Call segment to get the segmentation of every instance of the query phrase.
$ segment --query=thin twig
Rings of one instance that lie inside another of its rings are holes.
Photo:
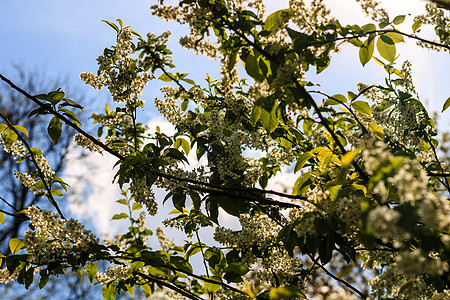
[[[367,296],[356,288],[347,282],[343,279],[338,277],[330,272],[311,255],[309,254],[310,259],[324,271],[327,275],[331,277],[335,280],[341,283],[347,287],[352,290],[356,293],[363,299],[367,299]]]
[[[173,290],[190,299],[195,300],[202,300],[201,298],[173,284],[167,282],[163,280],[156,277],[139,272],[136,274],[150,281],[161,285]]]

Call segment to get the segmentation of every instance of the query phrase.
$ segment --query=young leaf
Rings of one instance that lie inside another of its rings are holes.
[[[450,97],[448,97],[443,106],[443,108],[441,112],[444,112],[450,105]]]
[[[115,214],[112,218],[112,220],[117,220],[124,219],[128,218],[128,215],[125,213],[121,213],[119,214]]]
[[[329,105],[337,105],[342,104],[347,102],[347,98],[344,95],[340,94],[335,94],[326,100],[326,104]]]
[[[398,15],[400,16],[396,16],[393,21],[394,24],[397,25],[398,25],[404,22],[405,18],[405,15]]]
[[[49,124],[47,129],[48,133],[52,140],[54,144],[57,144],[62,132],[62,121],[56,116],[52,118]]]
[[[384,58],[389,62],[391,63],[395,60],[396,52],[396,48],[394,42],[390,37],[385,34],[383,34],[378,38],[377,43],[377,49],[380,55]]]
[[[381,127],[378,125],[374,123],[369,123],[369,125],[368,126],[370,131],[377,137],[381,140],[385,139],[384,138],[384,133]]]
[[[420,27],[423,23],[421,20],[418,20],[414,22],[412,26],[413,33],[414,32],[416,32]]]
[[[359,52],[359,56],[361,64],[364,66],[369,62],[373,55],[374,49],[374,40],[369,38],[369,39],[365,41],[363,46],[360,48]]]
[[[353,109],[359,112],[370,116],[372,115],[372,111],[370,107],[367,102],[363,101],[356,101],[351,104],[351,105]]]
[[[28,136],[28,133],[27,129],[20,125],[14,125],[14,128]]]
[[[19,239],[15,238],[11,238],[9,241],[9,245],[11,252],[12,253],[14,254],[20,251],[25,245],[23,241]]]
[[[105,300],[114,300],[116,296],[116,286],[115,282],[111,282],[113,283],[105,284],[102,288],[102,295],[104,299]]]
[[[86,270],[88,277],[89,281],[92,283],[96,274],[97,274],[97,266],[92,262],[86,266]]]

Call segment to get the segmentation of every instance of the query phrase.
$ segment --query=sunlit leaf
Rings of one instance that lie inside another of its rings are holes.
[[[397,25],[398,25],[404,22],[405,18],[405,15],[398,15],[400,16],[396,16],[393,21],[394,24]]]
[[[444,112],[450,105],[450,97],[448,97],[443,106],[443,108],[441,112]]]
[[[364,101],[354,101],[351,105],[353,109],[359,112],[370,116],[371,114],[372,116],[372,111],[368,103]]]
[[[389,62],[391,63],[395,60],[396,54],[396,49],[394,41],[388,36],[384,34],[378,38],[377,43],[377,49],[380,55],[384,58]]]
[[[9,245],[11,252],[12,253],[14,254],[20,251],[25,245],[23,241],[17,238],[11,238],[9,241]]]
[[[92,283],[94,279],[96,274],[97,274],[97,266],[92,262],[86,266],[86,270],[88,277],[89,281]]]

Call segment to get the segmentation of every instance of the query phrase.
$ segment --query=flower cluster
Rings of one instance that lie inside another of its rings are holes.
[[[26,231],[23,238],[24,248],[31,257],[33,262],[39,264],[46,264],[59,261],[61,257],[65,257],[70,255],[75,258],[80,256],[82,252],[87,252],[93,244],[98,244],[99,240],[92,232],[84,228],[77,220],[71,219],[68,220],[62,219],[56,214],[48,210],[42,210],[34,206],[28,207],[28,213],[32,226],[36,229]]]
[[[150,215],[154,215],[157,213],[158,207],[154,194],[152,189],[146,185],[145,178],[133,178],[133,179],[130,185],[130,191],[136,202],[141,204],[145,206],[147,210]]]
[[[74,137],[74,141],[77,145],[87,149],[88,150],[92,152],[97,152],[102,153],[102,149],[97,145],[95,144],[89,139],[83,135],[81,134],[76,134]]]
[[[97,75],[87,72],[82,72],[79,77],[87,84],[99,90],[106,86],[112,95],[114,101],[134,106],[143,106],[144,100],[139,98],[143,89],[149,80],[153,79],[153,75],[139,68],[137,61],[129,56],[133,53],[132,32],[130,28],[123,28],[118,35],[116,46],[112,53],[106,53],[97,59],[99,67]]]
[[[20,140],[17,140],[12,143],[5,143],[5,142],[1,136],[0,137],[0,144],[3,148],[6,153],[11,153],[13,157],[15,160],[20,159],[26,156],[26,148],[22,143]]]

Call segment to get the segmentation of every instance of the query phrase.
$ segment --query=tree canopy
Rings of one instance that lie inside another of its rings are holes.
[[[397,45],[408,39],[434,51],[450,52],[450,12],[428,3],[426,14],[414,17],[405,15],[392,16],[373,0],[358,0],[363,12],[373,20],[367,24],[343,24],[333,16],[322,1],[289,1],[289,7],[266,15],[263,0],[181,0],[175,6],[160,2],[151,6],[152,14],[164,20],[177,22],[189,28],[189,34],[179,40],[182,47],[220,62],[220,77],[212,79],[206,69],[203,82],[196,82],[174,65],[167,43],[170,33],[141,35],[120,20],[104,22],[116,33],[115,45],[108,48],[97,58],[98,71],[80,73],[80,79],[95,89],[108,89],[115,105],[91,116],[98,129],[95,134],[84,131],[78,118],[84,108],[59,89],[34,96],[0,73],[0,79],[35,105],[27,117],[48,120],[47,133],[55,145],[59,143],[63,130],[75,129],[74,143],[92,152],[108,153],[117,158],[114,181],[122,190],[122,198],[108,200],[122,207],[124,212],[113,215],[112,220],[128,219],[131,225],[112,240],[101,239],[79,221],[64,216],[59,200],[70,188],[63,178],[56,176],[43,151],[30,143],[29,131],[0,110],[1,147],[18,163],[33,166],[31,171],[15,171],[15,177],[41,201],[46,198],[54,209],[46,211],[33,204],[21,212],[0,211],[0,223],[5,223],[4,213],[29,219],[29,229],[9,240],[10,255],[2,256],[4,268],[0,270],[0,282],[16,281],[26,287],[36,283],[42,289],[52,277],[73,272],[82,280],[85,273],[92,284],[101,285],[104,299],[112,299],[123,293],[135,294],[135,288],[157,297],[200,299],[448,299],[450,295],[450,224],[447,139],[439,137],[437,128],[416,92],[411,74],[412,61],[400,61]],[[343,47],[357,47],[362,66],[374,59],[386,73],[384,84],[354,82],[354,89],[345,94],[328,94],[307,77],[309,69],[321,74]],[[154,104],[164,118],[174,126],[175,134],[150,130],[137,116],[146,105],[141,93],[149,82],[161,84],[162,97],[155,98]],[[158,215],[158,206],[170,201],[175,208],[162,225],[180,230],[187,237],[181,242],[170,240],[159,225],[153,232],[145,223],[146,216]],[[271,188],[271,181],[286,170],[295,173],[295,181],[278,190]],[[221,220],[220,215],[234,216],[240,230],[229,229]],[[201,234],[208,226],[214,229],[214,243],[205,240]],[[435,37],[422,36],[421,29],[426,26],[434,28]],[[165,190],[164,200],[155,198],[155,189]],[[412,22],[407,32],[397,28],[405,21]],[[155,235],[160,248],[150,247],[148,242]],[[201,266],[193,266],[191,260],[200,256]],[[441,111],[450,106],[449,97]]]

